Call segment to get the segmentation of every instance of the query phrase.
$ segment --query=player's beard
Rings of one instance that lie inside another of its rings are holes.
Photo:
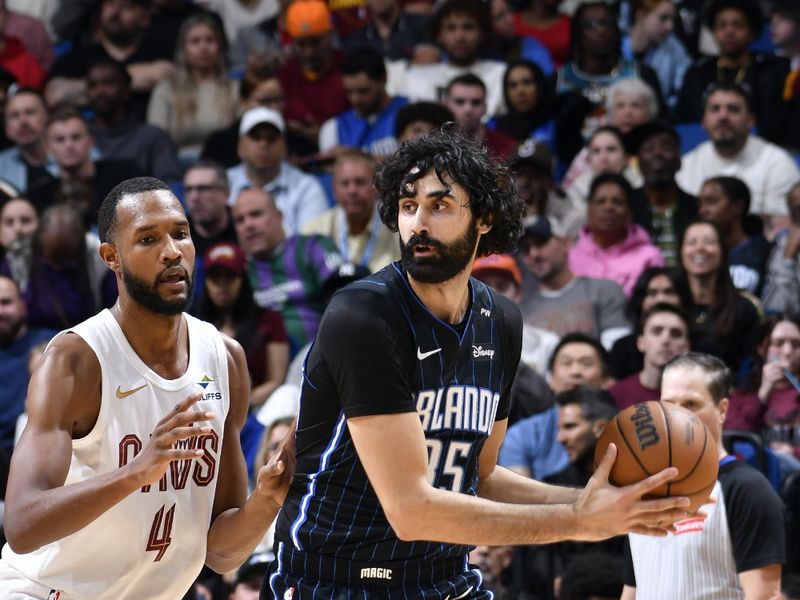
[[[408,274],[415,280],[422,283],[436,284],[450,280],[468,267],[472,259],[478,240],[478,233],[476,225],[473,219],[462,237],[449,245],[427,235],[423,236],[413,235],[406,243],[400,237],[401,263]],[[437,253],[430,256],[422,257],[416,257],[413,250],[416,245],[423,245],[436,249]]]
[[[171,316],[180,314],[188,309],[192,302],[194,290],[192,273],[185,272],[187,292],[185,297],[172,300],[164,300],[157,290],[160,283],[160,274],[152,284],[135,275],[122,266],[121,273],[126,290],[133,300],[144,309],[155,314]]]

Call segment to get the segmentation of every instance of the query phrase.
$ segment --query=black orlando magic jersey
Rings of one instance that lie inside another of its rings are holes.
[[[456,327],[435,317],[413,293],[398,262],[343,289],[333,297],[323,317],[315,342],[306,360],[297,433],[297,470],[277,524],[276,541],[297,551],[355,561],[427,561],[466,555],[470,547],[440,543],[400,541],[392,530],[359,459],[345,421],[352,417],[417,411],[425,434],[429,459],[429,480],[434,487],[475,495],[478,483],[478,457],[495,421],[505,419],[509,411],[509,393],[521,353],[521,317],[516,306],[475,279],[470,280],[471,307],[462,323]]]

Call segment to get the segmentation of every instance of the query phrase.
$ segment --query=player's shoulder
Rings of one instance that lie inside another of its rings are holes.
[[[522,316],[518,305],[511,300],[496,291],[479,280],[472,278],[471,282],[473,290],[473,311],[482,316],[490,316],[502,324],[514,328],[522,328]]]
[[[42,359],[47,361],[51,365],[73,370],[100,369],[100,364],[96,354],[89,344],[82,336],[71,330],[59,332],[49,343],[43,355]]]
[[[27,409],[34,419],[44,411],[54,414],[68,414],[76,422],[93,413],[99,405],[101,393],[102,370],[100,361],[95,351],[86,340],[73,331],[64,331],[57,335],[49,344],[33,370],[28,390]]]
[[[781,501],[769,481],[759,470],[738,460],[733,460],[720,467],[718,478],[726,501],[748,501],[754,504],[767,503]]]
[[[398,318],[408,317],[409,313],[408,303],[403,288],[402,274],[396,269],[393,263],[377,272],[347,285],[336,292],[332,297],[326,309],[323,321],[346,320],[351,323],[366,322],[380,322],[397,323]]]

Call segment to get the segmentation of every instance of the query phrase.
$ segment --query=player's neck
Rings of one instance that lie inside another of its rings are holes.
[[[111,310],[132,349],[147,366],[166,379],[174,379],[182,376],[188,365],[188,332],[182,315],[158,315],[145,310],[132,301],[128,296],[119,298]]]
[[[447,282],[432,284],[420,282],[407,275],[411,288],[430,312],[443,321],[452,324],[459,324],[463,319],[467,310],[470,296],[468,283],[470,274],[469,269],[465,269]]]

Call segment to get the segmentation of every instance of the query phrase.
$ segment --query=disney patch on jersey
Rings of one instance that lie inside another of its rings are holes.
[[[295,592],[295,588],[294,587],[290,587],[285,591],[283,596],[283,600],[293,600]]]
[[[62,592],[60,591],[55,590],[51,590],[47,598],[47,600],[60,600],[62,597]]]
[[[481,344],[473,344],[472,349],[472,356],[475,361],[492,361],[496,352],[494,344],[490,343],[483,343]]]

